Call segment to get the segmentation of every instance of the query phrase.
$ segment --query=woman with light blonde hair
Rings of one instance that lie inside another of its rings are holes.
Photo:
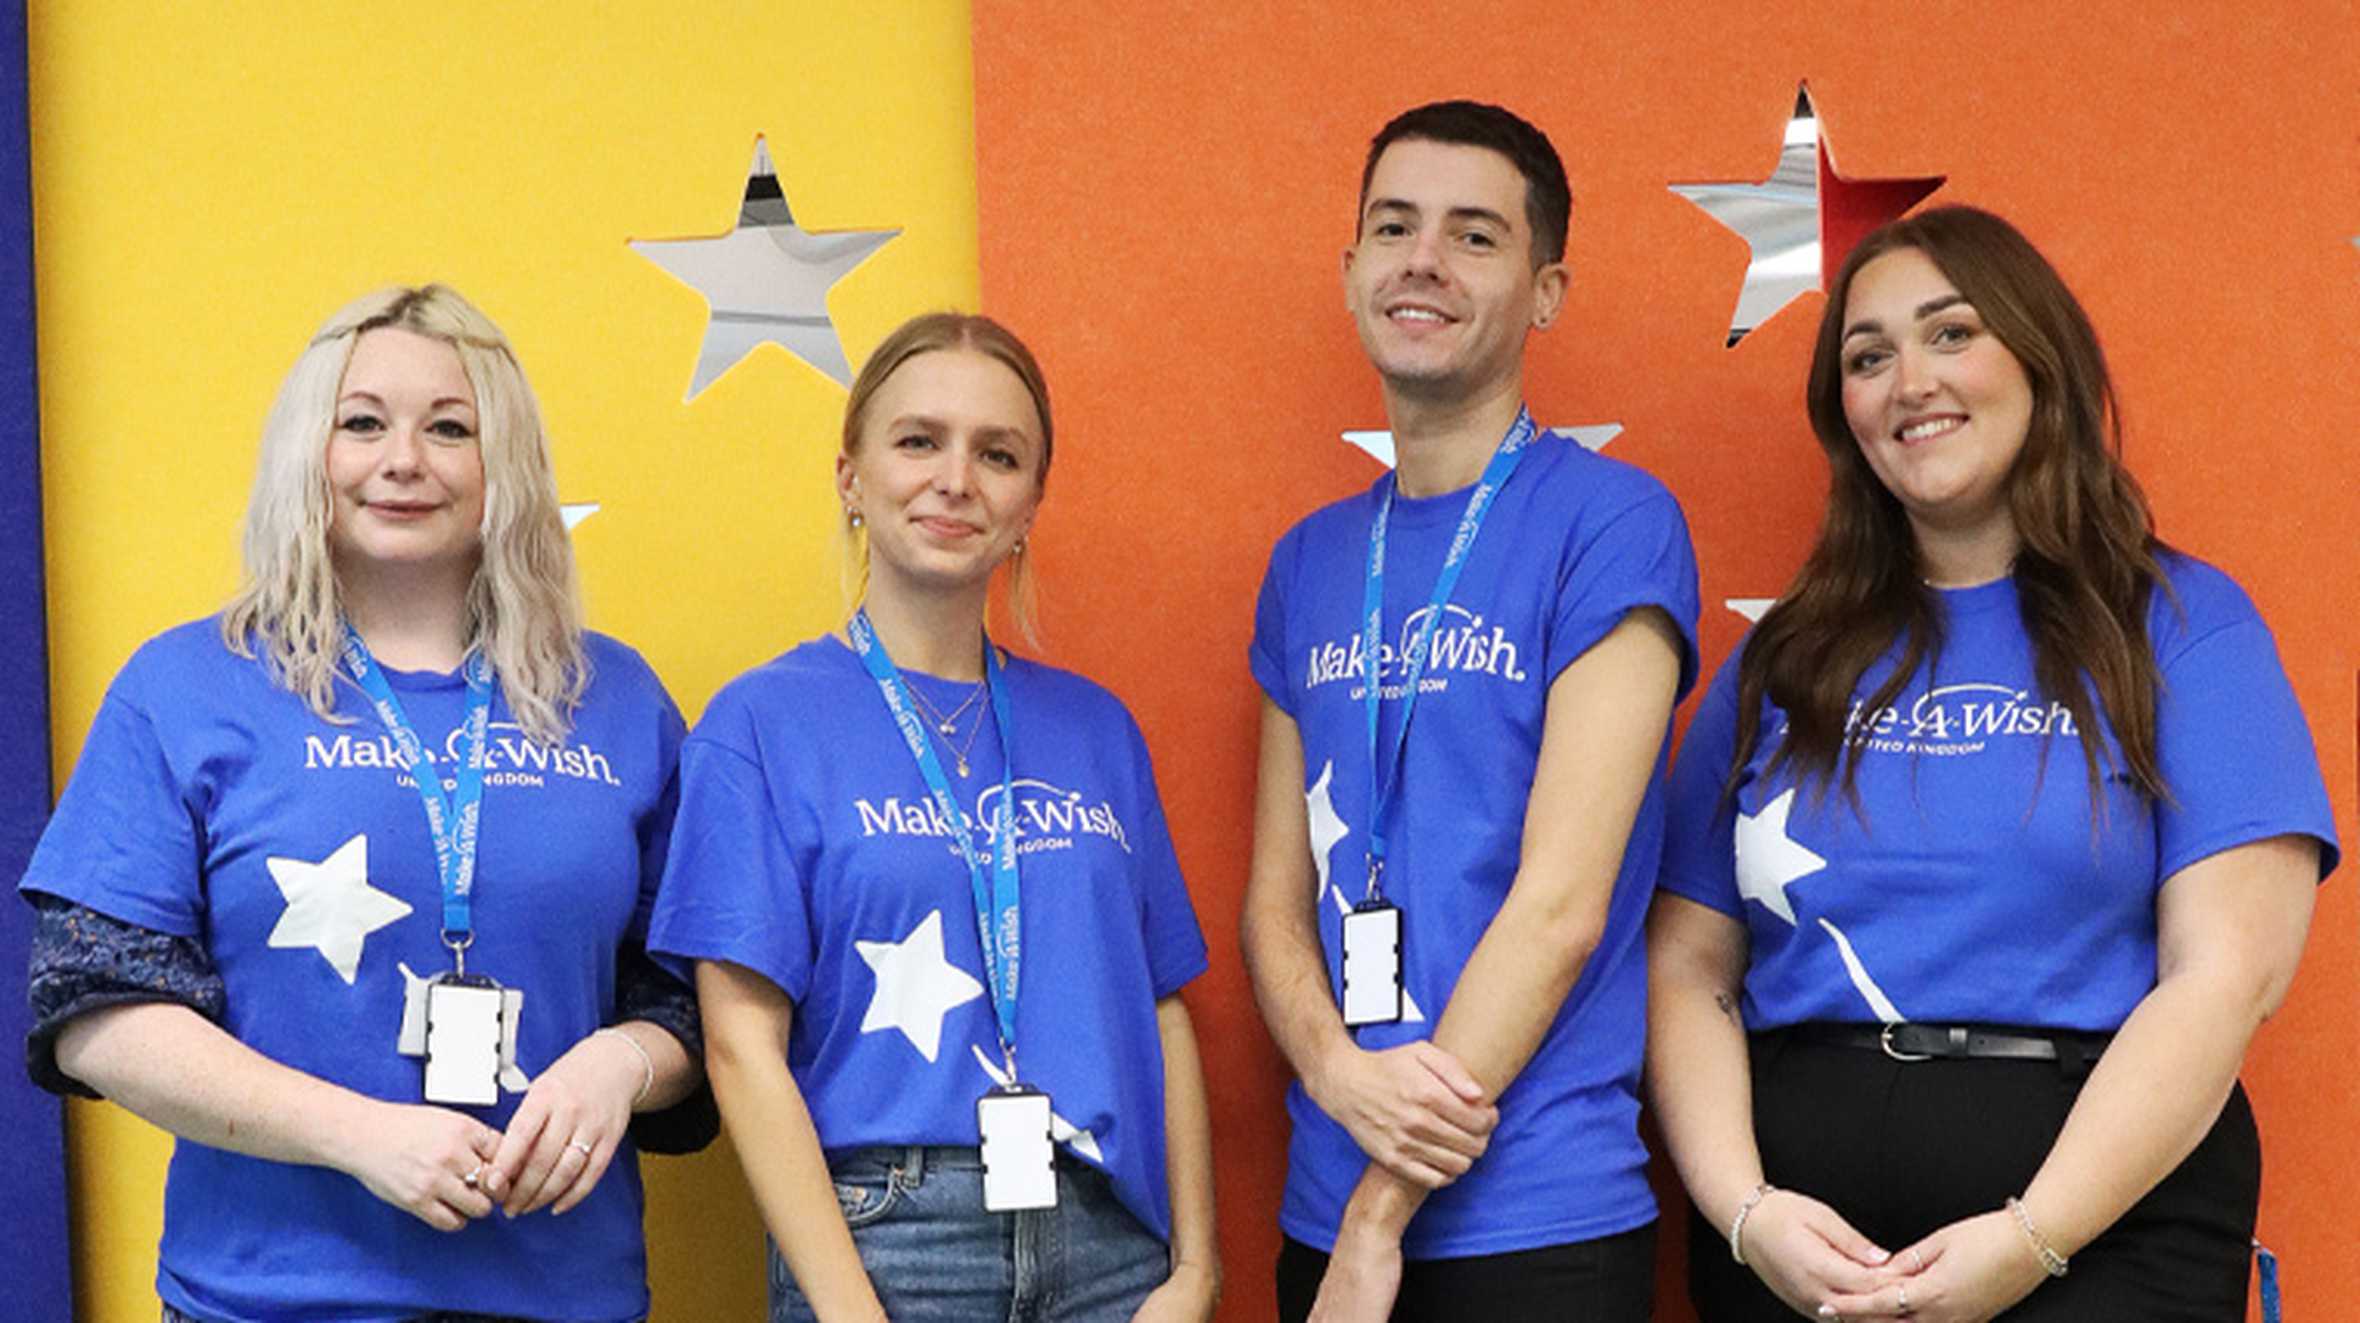
[[[331,316],[296,361],[269,416],[244,532],[246,581],[219,617],[170,629],[141,648],[115,680],[20,888],[39,913],[32,963],[32,1073],[54,1091],[108,1097],[176,1135],[157,1281],[167,1320],[642,1319],[648,1310],[635,1147],[697,1148],[712,1131],[698,1116],[701,1040],[688,990],[648,962],[641,945],[671,822],[681,717],[635,652],[584,629],[538,406],[505,337],[457,292],[433,285],[372,293]]]

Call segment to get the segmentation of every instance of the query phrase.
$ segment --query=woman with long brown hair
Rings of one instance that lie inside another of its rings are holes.
[[[2141,492],[2121,463],[2112,387],[2095,331],[2063,281],[2019,231],[1987,212],[1952,206],[1886,225],[1850,254],[1827,298],[1808,384],[1809,415],[1832,468],[1828,514],[1805,567],[1716,679],[1680,751],[1660,894],[1651,919],[1650,1088],[1668,1146],[1698,1210],[1691,1289],[1710,1323],[1780,1317],[2242,1320],[2260,1147],[2236,1073],[2251,1033],[2283,996],[2304,942],[2315,887],[2339,854],[2314,750],[2265,624],[2225,574],[2158,541]]]

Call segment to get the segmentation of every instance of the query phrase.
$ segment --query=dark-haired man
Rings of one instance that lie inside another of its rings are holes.
[[[1370,144],[1355,238],[1342,263],[1347,305],[1382,384],[1398,466],[1368,492],[1311,514],[1274,548],[1258,607],[1251,666],[1265,693],[1254,855],[1243,920],[1244,948],[1266,1021],[1297,1072],[1278,1284],[1282,1319],[1633,1320],[1648,1316],[1655,1212],[1635,1123],[1646,988],[1640,934],[1660,845],[1662,764],[1671,709],[1695,673],[1696,572],[1684,522],[1670,495],[1650,477],[1534,427],[1524,407],[1524,342],[1557,317],[1566,295],[1567,180],[1541,132],[1496,106],[1444,101],[1399,115]]]

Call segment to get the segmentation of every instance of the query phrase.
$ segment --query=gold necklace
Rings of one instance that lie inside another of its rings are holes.
[[[968,734],[964,748],[953,749],[948,738],[951,729],[947,724],[941,728],[943,737],[941,741],[945,749],[953,753],[957,774],[963,778],[970,776],[969,756],[977,741],[984,723],[984,712],[979,709],[975,721]]]
[[[971,706],[975,704],[986,688],[984,682],[978,682],[962,702],[946,714],[926,698],[915,685],[907,685],[908,691],[923,713],[942,735],[949,736],[955,732],[955,722]]]

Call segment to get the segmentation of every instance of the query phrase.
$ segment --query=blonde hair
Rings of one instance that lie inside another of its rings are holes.
[[[355,342],[368,331],[390,327],[442,341],[455,349],[475,395],[485,487],[480,560],[468,591],[469,643],[489,660],[515,718],[533,740],[550,744],[562,739],[589,678],[576,577],[539,409],[519,364],[500,329],[458,293],[441,284],[386,289],[360,298],[332,315],[314,336],[283,382],[263,430],[260,458],[242,532],[245,581],[221,615],[226,646],[241,656],[264,655],[276,678],[324,720],[342,723],[333,695],[345,625],[328,532],[334,507],[324,460],[341,385]]]
[[[1054,429],[1046,380],[1032,352],[1013,332],[987,316],[947,310],[918,315],[895,329],[873,350],[851,387],[844,415],[841,447],[845,457],[856,455],[872,401],[885,382],[905,363],[927,352],[967,350],[984,354],[1009,368],[1019,379],[1034,404],[1041,426],[1041,457],[1036,489],[1044,492],[1053,456]],[[1009,567],[1008,600],[1018,630],[1036,647],[1040,644],[1036,627],[1037,583],[1021,541],[1006,563]],[[865,597],[868,580],[868,551],[865,531],[852,523],[848,511],[837,527],[843,568],[842,586],[849,615]]]

